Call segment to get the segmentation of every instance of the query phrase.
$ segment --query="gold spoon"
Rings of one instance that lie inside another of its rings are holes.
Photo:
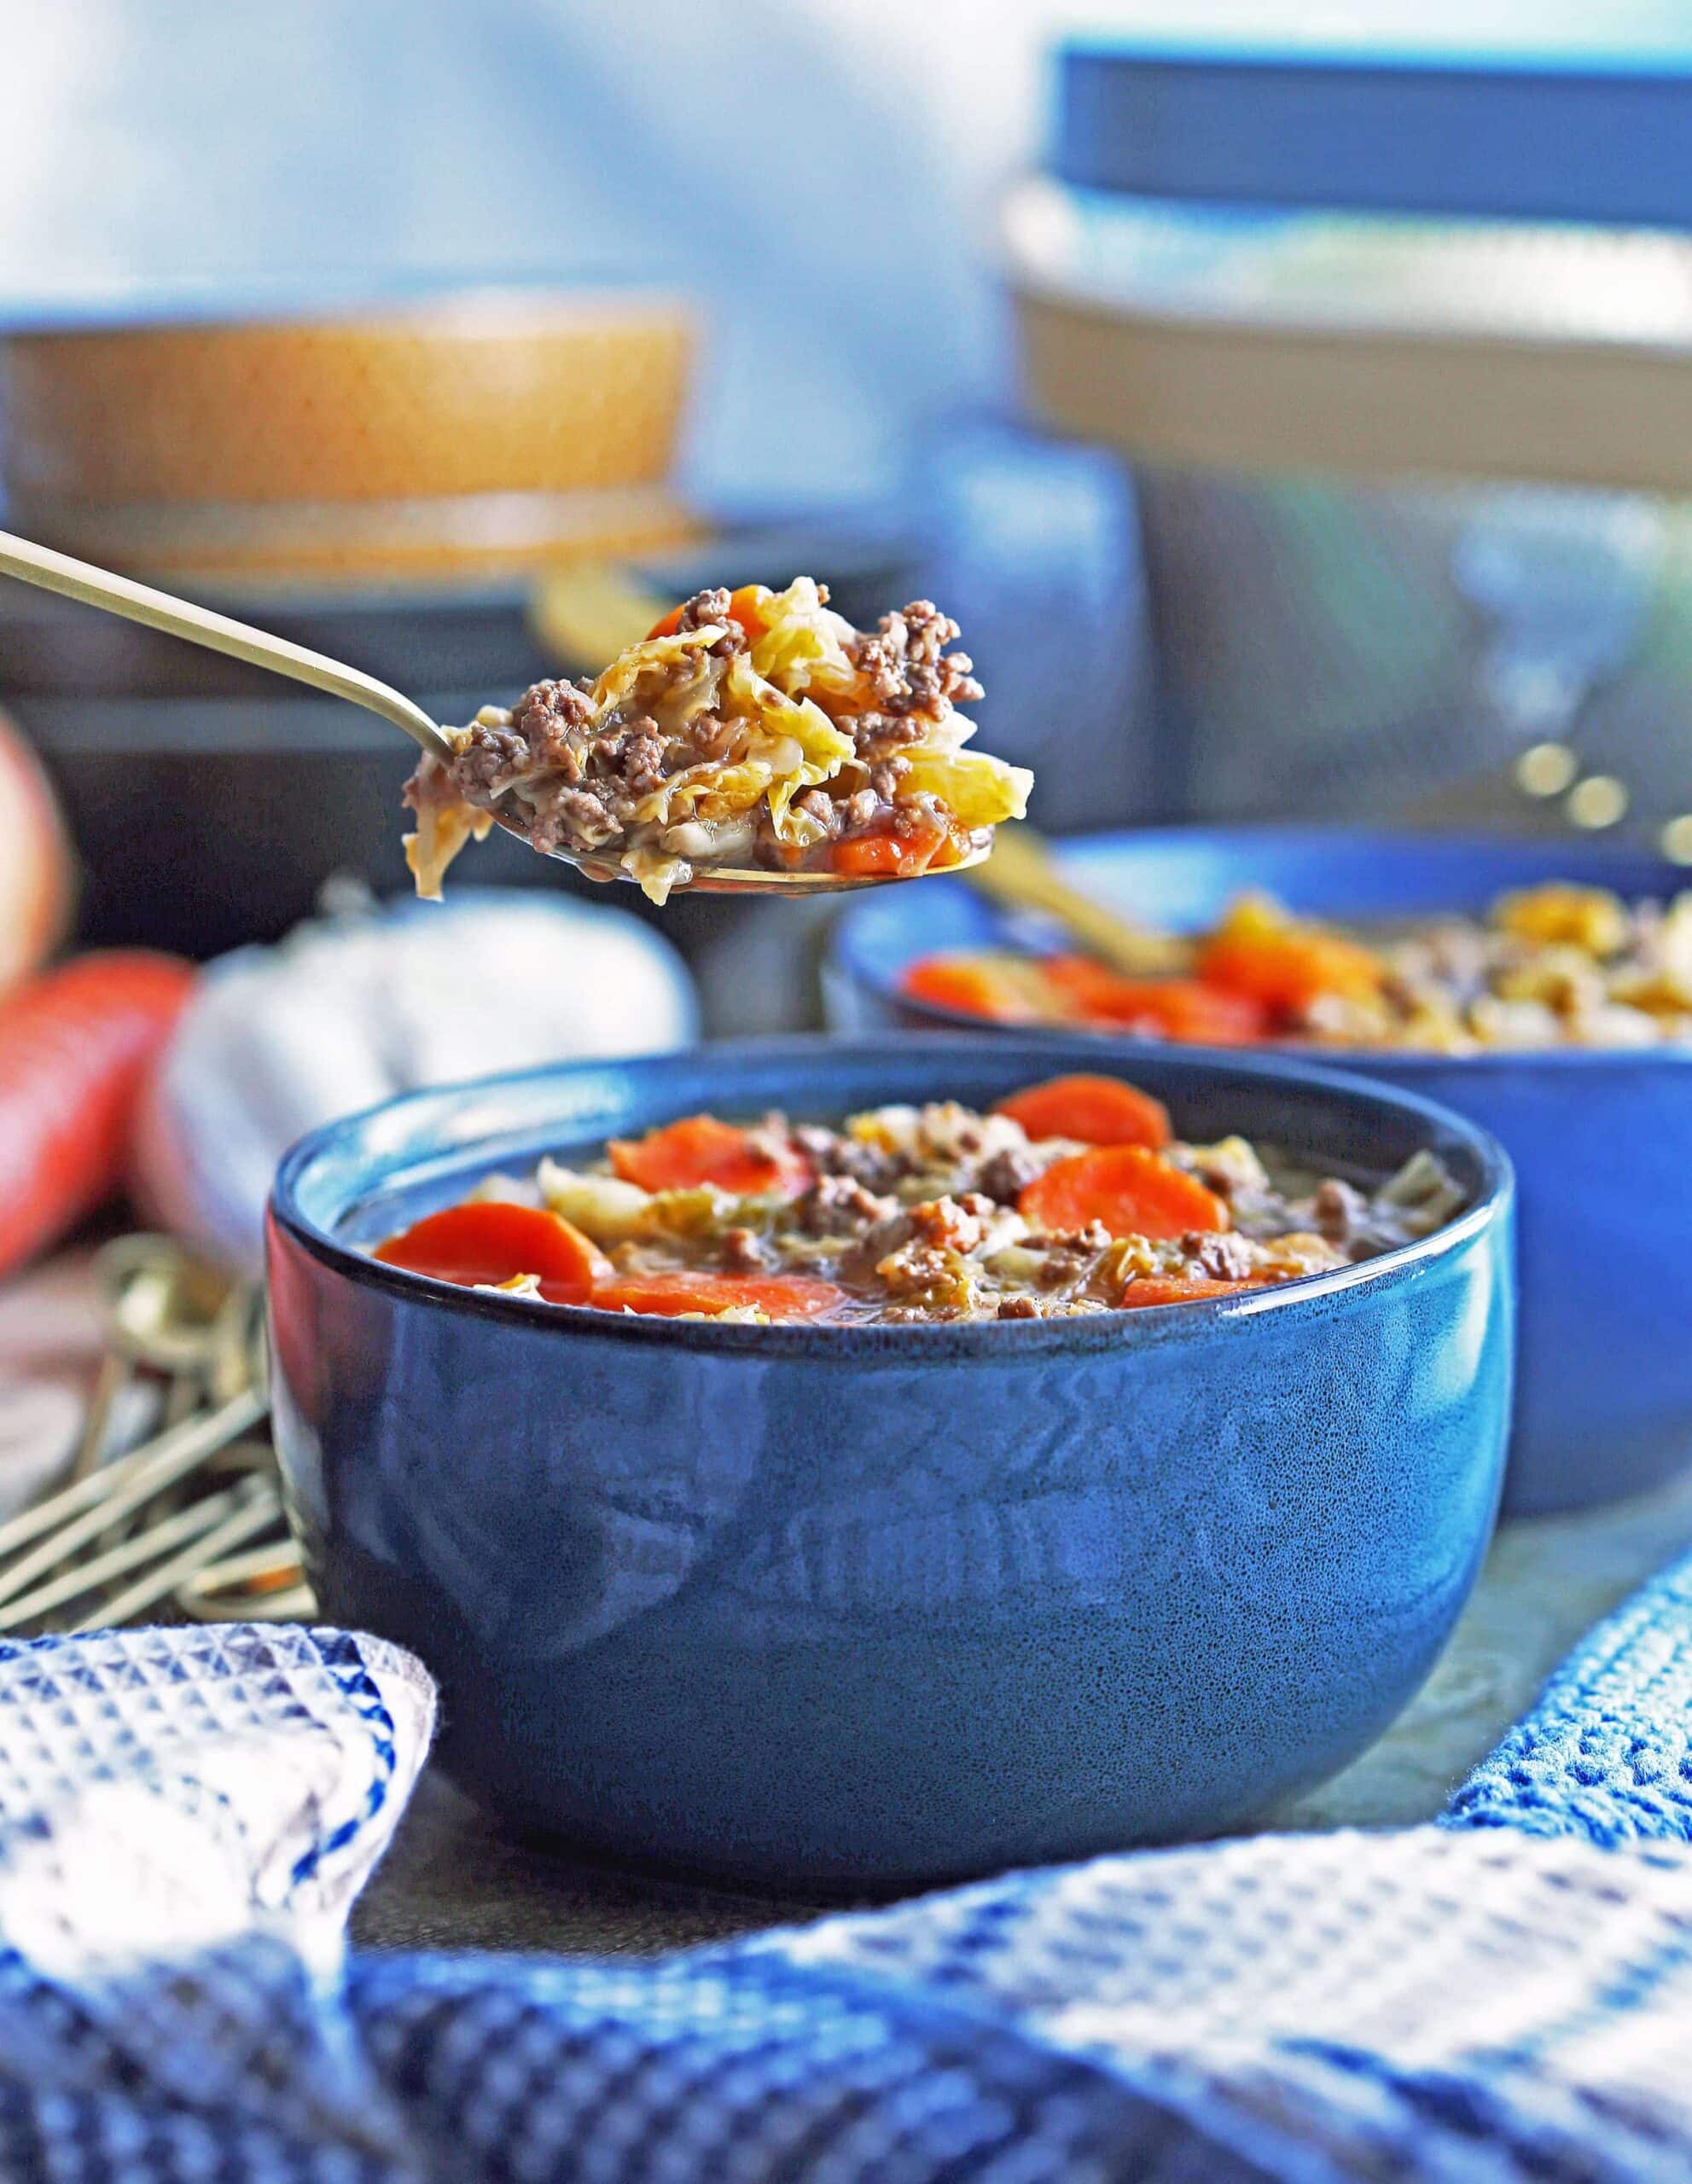
[[[1057,922],[1087,952],[1120,973],[1135,977],[1152,977],[1177,973],[1186,966],[1190,947],[1179,938],[1136,925],[1077,889],[1065,879],[1041,834],[1026,823],[1009,822],[996,829],[991,861],[973,874],[972,885],[995,902],[1011,909],[1036,912]]]
[[[0,572],[317,688],[376,713],[410,735],[422,751],[445,763],[456,754],[440,726],[409,698],[371,676],[298,644],[9,533],[0,531]],[[828,872],[787,872],[721,867],[706,870],[689,882],[689,891],[798,895],[825,893],[887,884],[895,875],[843,875]],[[602,859],[577,857],[561,848],[546,853],[597,880],[631,879],[631,875]],[[980,864],[990,852],[986,845],[945,869],[956,873]],[[497,824],[532,847],[523,829],[494,813]]]

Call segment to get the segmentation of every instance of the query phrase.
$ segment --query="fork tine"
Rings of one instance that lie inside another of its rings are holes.
[[[196,1502],[185,1509],[76,1566],[27,1594],[0,1606],[0,1634],[22,1626],[135,1569],[212,1529],[240,1502],[253,1500],[252,1485],[244,1483]]]
[[[49,1536],[0,1573],[0,1603],[12,1599],[120,1516],[245,1432],[265,1414],[264,1400],[249,1389],[211,1412],[188,1420],[113,1466],[70,1488],[5,1529],[13,1534],[27,1524],[26,1539],[46,1531]],[[53,1531],[55,1507],[73,1502],[82,1511]],[[0,1553],[12,1543],[0,1532]]]
[[[235,1511],[179,1554],[160,1565],[102,1606],[96,1616],[78,1621],[72,1629],[80,1632],[119,1625],[166,1597],[207,1561],[213,1561],[280,1519],[283,1510],[279,1493],[266,1482],[253,1493],[246,1507]]]
[[[43,1533],[50,1531],[60,1521],[102,1502],[138,1467],[158,1445],[155,1438],[104,1468],[87,1475],[33,1505],[0,1526],[0,1562]]]

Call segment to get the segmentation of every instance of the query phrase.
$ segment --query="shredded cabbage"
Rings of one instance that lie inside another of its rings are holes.
[[[933,794],[972,831],[1024,816],[1033,776],[1029,770],[1009,765],[986,753],[962,751],[947,754],[918,749],[910,752],[905,786],[914,793]]]
[[[421,899],[439,901],[442,897],[442,881],[446,870],[468,839],[483,839],[494,824],[493,814],[457,799],[438,759],[426,756],[419,768],[416,831],[402,837],[405,859]]]
[[[851,625],[823,604],[814,579],[799,577],[782,594],[759,594],[758,609],[768,625],[751,647],[751,665],[757,675],[791,695],[802,694],[813,682],[844,694],[854,686],[857,676],[847,648],[855,633]]]

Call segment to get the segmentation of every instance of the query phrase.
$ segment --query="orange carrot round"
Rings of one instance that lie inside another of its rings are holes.
[[[731,595],[727,617],[738,624],[754,642],[769,626],[761,611],[761,601],[767,594],[767,588],[759,584],[737,588]],[[683,605],[679,604],[660,619],[648,633],[647,641],[677,633]]]
[[[1140,1276],[1126,1286],[1118,1308],[1129,1310],[1201,1301],[1238,1292],[1265,1285],[1251,1280],[1227,1280],[1196,1275]]]
[[[560,1215],[515,1203],[465,1203],[426,1217],[379,1246],[373,1256],[387,1263],[461,1286],[496,1285],[526,1274],[538,1277],[541,1296],[555,1304],[586,1304],[597,1283],[612,1277],[613,1267],[590,1240]]]
[[[902,992],[915,1001],[962,1014],[1008,1022],[1035,1021],[1037,1013],[1023,995],[1015,991],[986,960],[963,956],[938,956],[920,960],[909,965],[899,979]]]
[[[1154,1239],[1175,1238],[1193,1231],[1211,1232],[1229,1228],[1231,1218],[1224,1203],[1191,1176],[1140,1144],[1097,1147],[1057,1162],[1021,1191],[1018,1210],[1035,1227],[1055,1234],[1073,1233],[1098,1220],[1115,1236],[1138,1235]]]
[[[691,1313],[714,1314],[734,1307],[759,1307],[773,1320],[800,1320],[828,1316],[846,1301],[846,1293],[831,1282],[808,1276],[741,1276],[706,1270],[681,1270],[621,1275],[599,1284],[590,1301],[600,1309],[663,1316],[678,1316]]]
[[[1260,1001],[1193,978],[1131,978],[1082,956],[1061,956],[1045,960],[1039,967],[1072,1008],[1087,1021],[1105,1024],[1119,1030],[1189,1043],[1217,1045],[1247,1044],[1263,1038],[1268,1028],[1266,1013]]]
[[[1295,1013],[1326,994],[1363,998],[1379,990],[1382,966],[1369,950],[1340,935],[1311,928],[1288,928],[1283,931],[1220,932],[1204,943],[1198,959],[1201,975],[1211,985],[1249,997],[1270,1011]]]
[[[613,1170],[619,1177],[651,1192],[694,1188],[709,1184],[736,1196],[799,1196],[812,1178],[810,1164],[794,1147],[765,1149],[745,1130],[705,1113],[657,1129],[638,1141],[612,1141],[607,1148]]]
[[[830,859],[831,868],[848,876],[908,878],[926,871],[948,846],[949,838],[945,828],[935,822],[922,822],[908,834],[877,833],[847,839],[834,845]]]
[[[1172,1133],[1168,1113],[1161,1103],[1124,1080],[1102,1075],[1079,1073],[1060,1077],[1031,1086],[997,1103],[996,1111],[1018,1122],[1031,1139],[1066,1138],[1099,1147],[1132,1143],[1156,1149],[1170,1143]]]

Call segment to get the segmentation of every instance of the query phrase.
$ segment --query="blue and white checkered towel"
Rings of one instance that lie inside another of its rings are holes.
[[[77,2184],[584,2178],[712,2184],[1148,2180],[1149,2184],[1415,2180],[1584,2184],[1692,2175],[1692,1566],[1689,1561],[1602,1626],[1452,1804],[1444,1826],[1393,1833],[1264,1838],[1016,1875],[903,1906],[644,1963],[341,1954],[345,1909],[386,1843],[427,1748],[433,1694],[410,1657],[364,1636],[247,1626],[0,1644],[0,2179]]]

